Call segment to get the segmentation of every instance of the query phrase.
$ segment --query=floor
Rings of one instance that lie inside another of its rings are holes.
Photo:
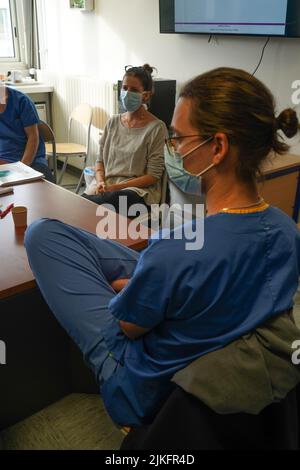
[[[91,395],[73,394],[56,403],[36,414],[24,421],[4,431],[0,437],[0,449],[5,450],[118,450],[124,437],[121,431],[112,423],[105,410],[102,401],[98,395]]]
[[[22,422],[8,429],[0,434],[0,449],[7,450],[118,450],[124,437],[120,430],[113,424],[105,411],[101,398],[96,395],[73,394],[54,404]],[[300,328],[300,287],[295,299],[294,314]],[[68,173],[64,179],[64,184],[77,184],[78,177]]]
[[[67,186],[71,185],[74,187],[67,188],[69,187],[65,188],[68,189],[73,192],[75,192],[77,184],[78,184],[80,173],[79,175],[75,174],[74,175],[74,171],[69,171],[67,170],[64,175],[62,184]],[[58,179],[62,170],[58,169]],[[81,191],[80,189],[80,194],[82,194],[84,190],[84,187],[82,187]]]

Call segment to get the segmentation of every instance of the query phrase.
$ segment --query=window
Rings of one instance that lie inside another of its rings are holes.
[[[17,35],[17,31],[15,9],[14,0],[0,0],[0,61],[10,62],[11,61],[19,61],[19,51]]]

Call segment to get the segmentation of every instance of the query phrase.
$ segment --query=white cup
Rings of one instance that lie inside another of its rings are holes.
[[[22,81],[22,73],[19,71],[11,71],[11,81],[14,83],[21,83]]]

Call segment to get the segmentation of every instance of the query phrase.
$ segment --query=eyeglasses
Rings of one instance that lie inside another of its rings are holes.
[[[131,65],[126,65],[125,68],[125,72],[127,72],[132,69],[134,68],[138,68]]]
[[[178,145],[178,142],[182,139],[196,137],[203,137],[200,135],[188,135],[184,136],[172,136],[164,140],[169,154],[171,157],[175,157],[176,153],[176,149]]]

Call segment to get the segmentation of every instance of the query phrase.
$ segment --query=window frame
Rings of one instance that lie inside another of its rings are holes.
[[[26,28],[24,10],[25,6],[24,4],[24,0],[9,0],[10,7],[11,11],[11,15],[13,38],[14,43],[15,57],[10,58],[0,57],[0,63],[1,71],[6,71],[11,70],[12,66],[17,69],[23,69],[27,68],[28,56],[26,36]]]

